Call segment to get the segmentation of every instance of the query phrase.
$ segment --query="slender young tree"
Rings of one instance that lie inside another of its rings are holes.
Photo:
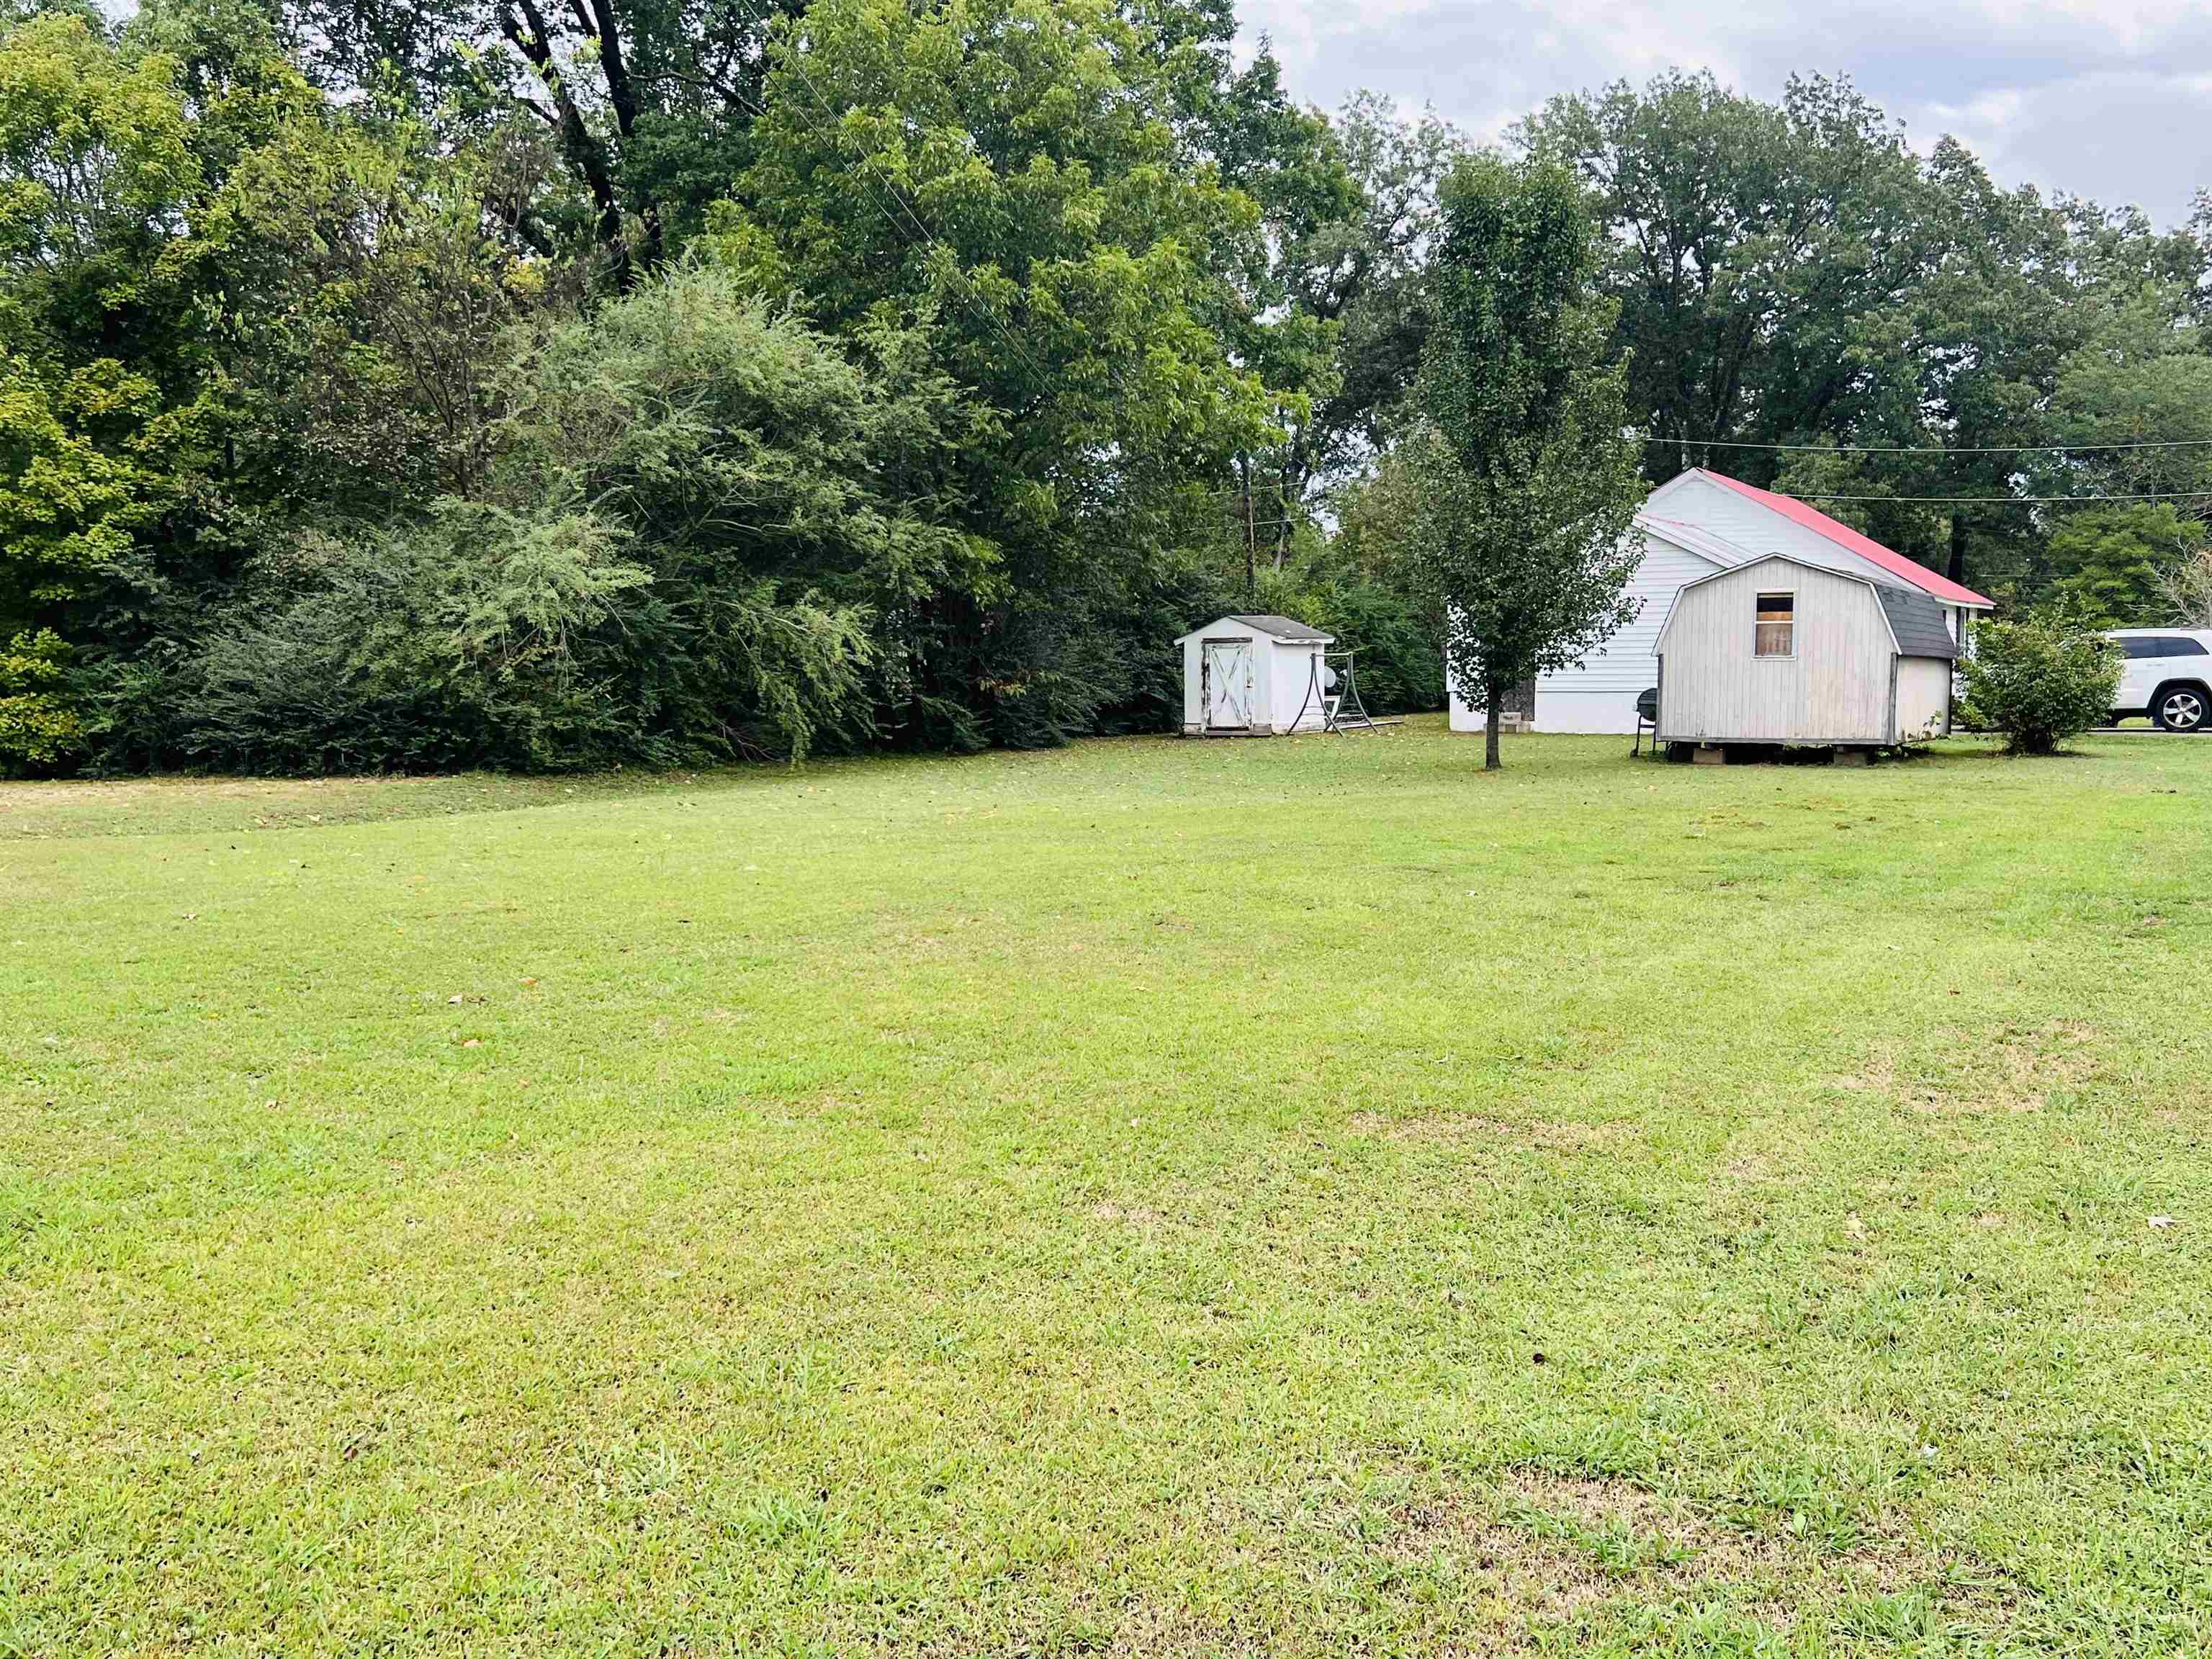
[[[1625,405],[1626,360],[1607,361],[1613,305],[1596,295],[1597,236],[1573,175],[1560,166],[1477,156],[1461,163],[1447,182],[1434,281],[1437,307],[1415,394],[1425,423],[1413,441],[1419,488],[1413,540],[1418,578],[1445,623],[1446,669],[1463,698],[1486,708],[1486,770],[1499,767],[1498,711],[1502,695],[1525,678],[1574,663],[1635,617],[1638,605],[1624,590],[1643,554],[1633,517],[1644,492]]]

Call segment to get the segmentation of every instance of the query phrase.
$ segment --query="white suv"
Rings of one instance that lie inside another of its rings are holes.
[[[2212,629],[2134,629],[2111,631],[2106,636],[2122,647],[2126,658],[2114,719],[2146,713],[2156,726],[2173,732],[2199,732],[2212,721]]]

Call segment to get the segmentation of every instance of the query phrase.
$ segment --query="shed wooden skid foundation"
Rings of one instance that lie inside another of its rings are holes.
[[[1712,766],[1759,764],[1832,764],[1838,766],[1863,767],[1874,764],[1884,752],[1881,746],[1858,744],[1706,743],[1658,738],[1654,744],[1654,755],[1662,752],[1672,760]]]

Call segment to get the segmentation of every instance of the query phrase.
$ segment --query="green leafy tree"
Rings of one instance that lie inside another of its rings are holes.
[[[1498,711],[1504,691],[1535,674],[1573,663],[1634,617],[1635,604],[1624,592],[1643,550],[1632,521],[1644,492],[1625,409],[1626,365],[1607,349],[1614,307],[1594,292],[1600,256],[1596,235],[1573,174],[1556,164],[1512,165],[1485,155],[1463,161],[1444,188],[1444,234],[1436,258],[1437,315],[1417,392],[1429,423],[1414,441],[1413,461],[1424,484],[1416,499],[1415,556],[1421,586],[1446,621],[1444,661],[1463,697],[1487,709],[1485,769],[1499,767]]]
[[[2082,339],[2060,362],[2052,391],[2053,424],[2065,443],[2079,448],[2071,481],[2086,491],[2201,497],[2212,491],[2212,449],[2191,441],[2204,437],[2212,407],[2212,340],[2190,314],[2192,295],[2172,286],[2148,284],[2091,297],[2080,307]]]
[[[67,684],[71,651],[51,629],[34,633],[21,632],[0,644],[0,775],[52,769],[81,749],[85,728],[79,707]]]
[[[965,528],[999,550],[1006,583],[994,593],[946,596],[916,622],[934,646],[921,672],[923,742],[1052,743],[1111,719],[1140,680],[1122,624],[1175,576],[1179,550],[1217,532],[1232,457],[1265,447],[1274,400],[1256,373],[1232,361],[1222,319],[1243,302],[1220,250],[1258,235],[1258,204],[1194,150],[1209,141],[1199,114],[1220,70],[1214,40],[1176,7],[1142,12],[1093,0],[992,0],[913,9],[900,0],[817,0],[800,29],[779,33],[743,208],[723,214],[720,254],[765,293],[796,293],[815,319],[842,335],[882,319],[910,319],[927,334],[933,362],[999,422],[965,447],[959,489]]]
[[[2185,331],[2212,242],[2080,199],[1997,187],[1967,148],[1948,137],[1919,156],[1899,129],[1844,81],[1795,78],[1777,106],[1741,96],[1705,75],[1667,74],[1645,87],[1554,99],[1516,133],[1529,154],[1571,163],[1595,190],[1609,236],[1606,286],[1622,303],[1616,337],[1632,350],[1630,410],[1650,439],[1644,465],[1654,483],[1704,464],[1820,501],[1879,539],[2003,599],[2032,599],[2061,579],[2046,530],[2023,498],[2124,489],[2100,459],[2037,447],[2106,442],[2126,410],[2145,425],[2187,405],[2202,429],[2205,410],[2184,362],[2149,361],[2194,353]],[[2084,359],[2093,335],[2115,333],[2126,297],[2148,289],[2161,295],[2124,348],[2130,369]]]
[[[2045,755],[2110,717],[2124,668],[2119,650],[2069,605],[2055,605],[2036,609],[2012,622],[1984,622],[1976,631],[1974,655],[1965,662],[1967,702],[1977,723],[2005,732],[2009,753]]]
[[[1442,183],[1470,148],[1464,133],[1431,113],[1409,121],[1397,117],[1378,95],[1364,92],[1346,102],[1332,122],[1332,136],[1359,191],[1357,218],[1324,228],[1304,252],[1311,270],[1299,302],[1340,325],[1337,385],[1316,409],[1304,443],[1313,476],[1326,480],[1394,443],[1413,417],[1411,395],[1433,309],[1426,270],[1439,230]]]
[[[436,0],[398,6],[386,0],[284,0],[283,16],[302,43],[304,62],[319,86],[434,125],[440,145],[457,148],[518,131],[544,142],[558,165],[526,193],[492,192],[484,201],[521,247],[539,257],[562,258],[586,252],[594,285],[624,292],[664,258],[680,251],[750,161],[750,130],[766,97],[766,44],[772,22],[802,14],[805,0]]]
[[[2167,608],[2161,597],[2179,577],[2190,556],[2206,544],[2205,526],[2170,502],[2130,502],[2081,508],[2059,520],[2050,536],[2050,557],[2054,567],[2067,573],[2056,583],[2057,596],[2069,601],[2079,616],[2112,628],[2154,624]]]
[[[1869,358],[1883,349],[1867,331],[1887,315],[1919,265],[1913,207],[1917,165],[1901,133],[1844,81],[1792,78],[1779,106],[1725,90],[1711,74],[1668,73],[1639,91],[1621,82],[1599,94],[1556,97],[1516,131],[1516,142],[1533,158],[1572,167],[1595,191],[1595,210],[1607,232],[1603,285],[1619,301],[1615,343],[1631,354],[1628,408],[1654,443],[1645,459],[1656,483],[1692,465],[1717,464],[1703,441],[1778,439],[1845,427],[1872,385]],[[1773,459],[1753,452],[1729,452],[1727,465],[1763,483],[1772,477]]]
[[[1432,115],[1407,121],[1373,93],[1355,95],[1332,118],[1288,106],[1273,59],[1264,53],[1229,86],[1222,102],[1236,113],[1220,143],[1224,176],[1261,204],[1266,267],[1232,320],[1231,340],[1240,361],[1256,369],[1279,399],[1274,414],[1283,441],[1252,459],[1238,484],[1261,498],[1254,517],[1276,520],[1267,537],[1279,557],[1289,548],[1313,492],[1342,478],[1397,435],[1418,364],[1429,310],[1424,271],[1437,228],[1437,193],[1444,175],[1468,147],[1462,135]]]
[[[2160,614],[2169,624],[2199,629],[2212,629],[2212,546],[2202,543],[2188,550],[2172,568],[2161,574],[2156,585]]]
[[[46,11],[15,24],[0,40],[0,262],[8,289],[0,325],[20,349],[41,334],[82,332],[113,352],[134,346],[135,304],[158,282],[158,258],[176,234],[175,211],[203,179],[173,58],[159,52],[124,53],[84,15]]]
[[[434,498],[423,514],[385,526],[297,536],[261,555],[240,593],[192,640],[101,677],[94,726],[107,759],[183,760],[253,771],[502,764],[535,769],[805,752],[823,741],[859,744],[906,712],[913,610],[948,589],[987,590],[996,579],[994,551],[947,521],[954,453],[976,423],[988,424],[893,331],[872,338],[866,362],[743,290],[728,273],[678,262],[590,316],[542,321],[496,380],[493,448],[475,489]]]
[[[0,640],[12,640],[1,672],[0,766],[53,766],[76,726],[61,673],[78,611],[113,567],[130,555],[137,532],[174,498],[191,433],[166,411],[160,386],[135,365],[147,342],[146,318],[160,297],[159,260],[173,234],[170,219],[201,179],[172,60],[155,55],[128,59],[82,15],[33,15],[0,37]]]

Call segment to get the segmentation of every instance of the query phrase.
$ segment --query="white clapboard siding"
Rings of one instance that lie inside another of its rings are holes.
[[[1682,475],[1654,495],[1654,510],[1691,522],[1756,556],[1779,554],[1871,579],[1896,582],[1896,574],[1816,531],[1799,524],[1756,500],[1692,472]]]
[[[1626,692],[1631,697],[1657,684],[1656,641],[1676,592],[1686,583],[1711,574],[1720,565],[1683,547],[1647,526],[1644,554],[1628,587],[1629,595],[1642,601],[1638,617],[1576,665],[1538,678],[1539,723],[1545,693]]]
[[[1890,741],[1891,670],[1896,656],[1893,635],[1874,590],[1848,575],[1785,559],[1762,559],[1681,590],[1664,629],[1660,735],[1671,741],[1887,744]],[[1795,653],[1786,658],[1758,658],[1754,647],[1758,595],[1789,592],[1795,596]]]

